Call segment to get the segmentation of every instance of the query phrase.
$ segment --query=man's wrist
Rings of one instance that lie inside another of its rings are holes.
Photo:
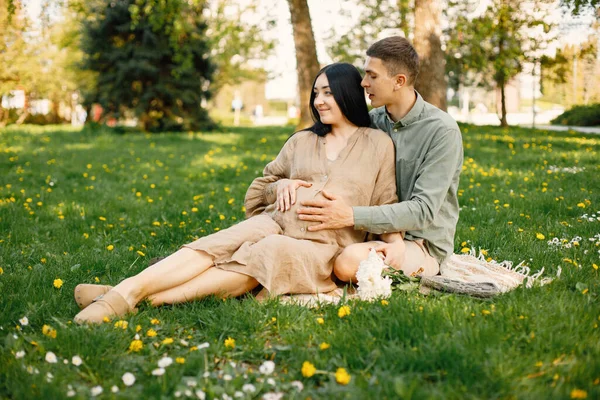
[[[347,221],[346,224],[347,227],[354,227],[355,223],[354,216],[354,207],[349,206],[349,216]]]

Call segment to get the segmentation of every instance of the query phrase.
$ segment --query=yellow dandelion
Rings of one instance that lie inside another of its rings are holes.
[[[350,307],[346,305],[342,306],[338,309],[338,316],[341,318],[345,317],[349,315],[350,315]]]
[[[315,374],[316,370],[315,366],[312,363],[308,361],[304,361],[301,370],[302,375],[307,378],[311,377]]]
[[[485,315],[489,315],[492,313],[488,310],[484,310],[486,309],[482,310],[482,314]]]
[[[0,268],[0,274],[1,276],[4,272],[3,268],[1,266]]]
[[[53,282],[53,286],[58,289],[60,289],[63,285],[64,283],[62,279],[55,279]]]
[[[389,305],[389,302],[387,300],[383,299],[382,298],[381,303],[384,307],[385,306]]]
[[[157,332],[153,329],[149,329],[146,333],[146,336],[150,337],[154,337],[157,336]]]
[[[461,253],[469,253],[470,251],[471,250],[467,247],[463,247],[461,250]]]
[[[115,321],[114,327],[116,328],[120,328],[124,330],[127,329],[128,325],[128,321],[120,320],[116,322]]]
[[[112,251],[114,249],[114,245],[110,244],[112,245],[109,245],[105,248],[109,251]]]
[[[585,208],[586,206],[586,204],[582,202],[581,202],[577,204],[577,207],[581,208]]]
[[[162,344],[166,345],[171,344],[174,342],[173,338],[165,338],[162,342]]]
[[[137,254],[143,257],[145,256],[145,252],[144,254],[143,252],[139,250],[135,252],[137,253]]]
[[[598,270],[599,267],[597,266],[599,265],[593,264],[592,265],[592,266],[594,270]],[[1,267],[0,269],[0,275],[1,273]]]
[[[235,348],[235,339],[228,337],[229,338],[225,339],[224,344],[226,348]]]
[[[180,364],[184,364],[186,360],[184,360],[186,359],[182,357],[178,357],[175,359],[176,363]]]
[[[150,320],[151,324],[155,325],[160,324],[160,321],[158,319],[154,318]]]
[[[130,343],[129,350],[129,351],[134,352],[139,352],[143,347],[143,342],[140,340],[134,340]]]
[[[330,348],[330,344],[326,343],[327,342],[322,342],[319,346],[320,350],[325,350],[329,348]]]
[[[318,317],[316,320],[318,324],[324,324],[324,319],[322,317]]]
[[[103,322],[105,323],[109,323],[110,322],[110,318],[108,316],[104,316],[103,318]]]
[[[545,239],[545,235],[541,233],[536,233],[536,238],[540,240],[544,240]]]
[[[43,325],[42,329],[42,333],[46,336],[54,339],[57,335],[57,333],[55,329],[48,325]]]
[[[587,393],[585,390],[577,389],[573,389],[570,394],[570,398],[573,399],[586,399],[587,397]]]
[[[99,283],[100,281],[101,280],[97,277],[94,277],[94,279],[95,283]]]
[[[141,325],[136,325],[136,327],[135,331],[138,332],[142,330],[142,329]]]
[[[351,378],[351,377],[344,368],[338,368],[335,374],[336,382],[342,385],[346,385],[350,382]]]
[[[192,351],[196,351],[198,350],[197,346],[191,346],[189,351],[192,352]]]

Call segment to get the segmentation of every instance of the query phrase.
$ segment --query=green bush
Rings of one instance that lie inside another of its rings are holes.
[[[600,126],[600,103],[597,104],[576,106],[568,110],[551,121],[552,124],[584,126]]]

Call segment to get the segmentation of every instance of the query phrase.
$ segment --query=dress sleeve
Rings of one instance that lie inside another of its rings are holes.
[[[377,176],[374,190],[370,206],[374,206],[397,203],[398,201],[396,186],[395,161],[395,149],[392,140],[385,140],[385,146],[382,146],[380,168]]]
[[[246,218],[260,214],[269,205],[275,202],[276,198],[276,185],[272,184],[282,179],[289,178],[291,169],[291,162],[295,140],[291,137],[284,145],[278,155],[274,160],[267,164],[263,171],[263,176],[255,179],[250,185],[246,193],[244,202]]]

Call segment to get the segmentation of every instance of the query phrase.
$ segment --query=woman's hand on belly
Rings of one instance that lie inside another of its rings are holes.
[[[310,188],[313,184],[303,180],[295,179],[283,179],[278,181],[277,190],[277,195],[276,206],[278,211],[284,212],[290,210],[292,206],[296,204],[296,192],[298,188],[303,187]]]

